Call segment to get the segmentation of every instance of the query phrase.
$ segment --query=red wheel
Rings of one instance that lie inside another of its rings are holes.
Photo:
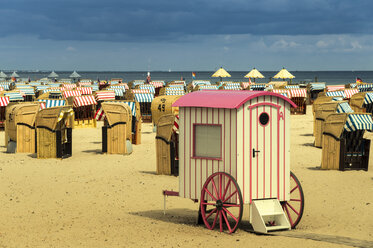
[[[207,228],[211,230],[218,226],[219,226],[221,233],[224,229],[231,233],[235,232],[241,220],[243,211],[243,201],[240,189],[235,179],[229,174],[222,172],[217,172],[208,177],[202,189],[200,201],[200,208],[202,220]]]
[[[290,200],[288,201],[281,202],[282,206],[287,217],[291,225],[292,230],[293,229],[297,226],[301,219],[303,214],[304,206],[304,196],[302,188],[300,183],[296,176],[291,172],[290,173]]]

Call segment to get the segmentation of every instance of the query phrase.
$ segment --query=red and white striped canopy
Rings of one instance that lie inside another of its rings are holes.
[[[134,94],[147,94],[151,93],[149,90],[145,89],[133,89],[132,92]]]
[[[291,98],[296,97],[307,97],[307,89],[303,88],[298,88],[300,89],[289,89],[290,96]]]
[[[71,89],[76,88],[76,84],[63,84],[63,87],[67,89]]]
[[[92,82],[79,82],[78,85],[81,86],[85,86],[92,85]]]
[[[47,108],[46,107],[46,103],[44,102],[39,102],[40,106],[40,110]]]
[[[115,100],[115,92],[113,91],[99,91],[95,92],[95,97],[97,101],[110,100]]]
[[[4,105],[4,107],[8,105],[9,103],[9,97],[5,96],[1,97],[0,98],[0,106],[3,107]]]
[[[91,95],[92,93],[92,88],[90,87],[77,87],[76,89],[81,92],[82,95]]]
[[[2,87],[0,87],[0,91],[4,91],[4,88]]]
[[[126,83],[120,83],[116,85],[119,86],[124,86],[126,90],[129,89],[128,84]]]
[[[359,93],[359,90],[357,89],[345,89],[344,91],[347,99],[350,99],[354,94]]]
[[[96,105],[97,103],[93,95],[83,95],[85,96],[81,96],[75,97],[73,103],[74,107],[78,107],[92,105]]]
[[[289,90],[285,89],[273,89],[272,92],[280,94],[281,93],[288,93],[289,95]]]
[[[66,98],[74,96],[80,96],[82,95],[80,91],[76,90],[65,90],[67,91],[63,91],[64,98]]]
[[[345,86],[343,85],[329,85],[331,86],[327,86],[327,91],[335,91],[344,90],[345,88]]]
[[[152,84],[155,88],[159,88],[164,86],[164,83],[162,82],[153,81],[149,83]]]
[[[46,90],[51,91],[61,91],[68,90],[66,88],[62,87],[51,87]]]

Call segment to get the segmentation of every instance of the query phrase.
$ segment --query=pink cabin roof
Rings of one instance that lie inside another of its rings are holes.
[[[242,91],[220,90],[207,90],[203,91],[197,91],[189,93],[183,96],[176,101],[172,106],[175,107],[199,107],[216,108],[237,109],[246,102],[251,99],[261,96],[274,96],[282,99],[290,103],[294,107],[298,107],[291,100],[284,96],[276,93],[265,91]]]

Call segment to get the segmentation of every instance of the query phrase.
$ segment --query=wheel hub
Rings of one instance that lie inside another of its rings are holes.
[[[221,210],[223,207],[223,203],[220,199],[216,201],[216,205],[215,205],[218,210]]]

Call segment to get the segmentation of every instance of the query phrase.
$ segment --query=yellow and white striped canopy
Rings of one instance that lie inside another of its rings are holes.
[[[221,68],[216,71],[211,77],[231,77],[231,76],[225,69],[221,67]]]
[[[265,78],[257,69],[253,68],[249,73],[244,76],[246,78]]]
[[[288,79],[292,79],[296,77],[294,76],[284,68],[278,72],[273,78]]]

